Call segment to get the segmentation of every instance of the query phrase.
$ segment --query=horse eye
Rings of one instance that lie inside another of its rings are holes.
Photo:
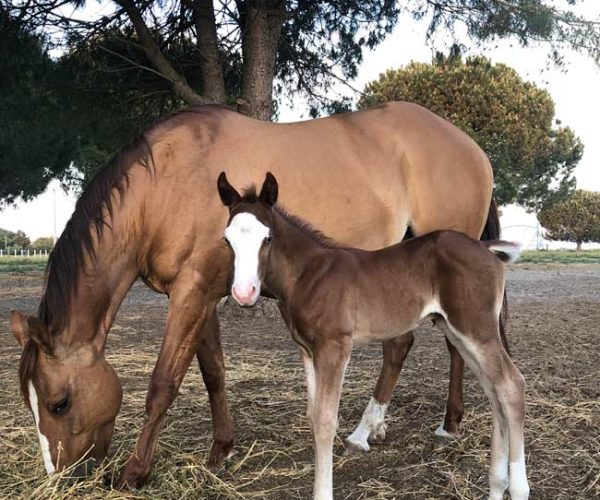
[[[269,236],[264,239],[264,244],[265,246],[269,246],[270,245],[272,241],[272,237],[270,236]]]
[[[69,399],[70,398],[66,397],[65,398],[57,403],[50,405],[49,409],[52,414],[56,415],[60,415],[62,414],[68,409],[69,405]]]

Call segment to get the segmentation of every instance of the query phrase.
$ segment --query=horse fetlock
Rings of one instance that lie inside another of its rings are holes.
[[[128,490],[140,488],[147,482],[151,469],[151,464],[142,463],[137,457],[132,456],[127,462],[122,471],[117,484],[116,488],[122,490]]]
[[[234,446],[234,442],[233,438],[230,440],[214,440],[211,448],[207,462],[208,469],[216,469],[222,466],[223,462],[232,455],[232,451]]]

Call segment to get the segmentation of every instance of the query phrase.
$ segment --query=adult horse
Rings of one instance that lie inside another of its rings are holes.
[[[455,229],[479,238],[489,216],[490,228],[497,222],[492,197],[492,172],[487,157],[471,139],[447,121],[412,103],[392,103],[367,110],[302,123],[274,124],[253,120],[218,106],[197,107],[178,113],[158,124],[118,154],[84,191],[50,258],[45,287],[37,318],[11,313],[11,329],[23,347],[20,368],[21,389],[34,417],[48,473],[72,464],[85,455],[92,461],[105,456],[121,401],[120,381],[104,358],[105,340],[119,306],[135,280],[140,276],[151,288],[170,297],[166,331],[147,395],[146,420],[135,447],[120,476],[119,486],[139,486],[148,478],[161,424],[194,355],[198,359],[211,404],[214,440],[208,464],[218,465],[233,446],[233,428],[226,398],[216,305],[227,292],[232,263],[221,233],[228,216],[214,188],[217,175],[224,169],[235,186],[242,187],[261,181],[268,169],[278,177],[283,194],[282,204],[343,243],[372,250],[400,241],[406,233],[421,234],[437,229]],[[384,365],[374,397],[382,405],[389,400],[403,360],[413,341],[411,335],[384,344]],[[451,386],[446,417],[447,431],[455,432],[462,413],[462,358],[451,348]]]

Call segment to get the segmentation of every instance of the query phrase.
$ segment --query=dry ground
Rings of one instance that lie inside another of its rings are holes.
[[[16,370],[20,352],[8,330],[7,313],[12,307],[34,312],[40,295],[42,275],[38,274],[0,274],[0,497],[5,498],[231,498],[308,499],[312,484],[312,439],[306,422],[303,371],[297,351],[279,319],[269,307],[249,313],[230,308],[221,315],[230,400],[236,425],[236,454],[214,475],[204,467],[212,431],[207,400],[197,366],[192,366],[163,430],[154,470],[147,488],[133,494],[122,494],[104,486],[106,476],[115,475],[131,449],[141,422],[145,391],[161,341],[167,301],[137,283],[123,305],[108,340],[107,354],[123,380],[125,396],[108,461],[92,480],[71,484],[45,478],[32,419],[18,395]],[[517,265],[508,274],[511,321],[509,336],[515,360],[527,378],[526,450],[533,499],[561,499],[600,498],[600,266],[573,265],[548,267]],[[337,499],[390,498],[428,499],[485,497],[491,421],[486,398],[471,374],[466,377],[466,410],[461,438],[453,441],[440,440],[432,434],[443,414],[449,361],[440,332],[426,326],[421,332],[408,359],[389,411],[387,443],[373,446],[369,455],[344,457],[341,439],[335,444],[335,494]],[[380,345],[356,348],[349,370],[341,403],[339,436],[346,436],[358,421],[369,398],[380,364]]]

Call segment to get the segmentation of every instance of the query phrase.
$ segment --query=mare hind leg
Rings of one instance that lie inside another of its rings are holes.
[[[446,338],[446,342],[450,357],[450,372],[448,392],[448,397],[446,406],[444,419],[438,428],[436,429],[435,434],[442,437],[457,437],[460,433],[460,424],[462,420],[464,412],[463,386],[464,368],[464,362],[458,350]]]
[[[221,347],[219,321],[215,310],[207,321],[202,333],[200,346],[196,353],[202,375],[208,394],[211,408],[213,431],[213,442],[207,464],[209,468],[219,467],[232,450],[234,443],[233,421],[228,406],[225,382],[225,372],[223,352]]]
[[[471,369],[475,373],[491,403],[493,416],[493,424],[491,450],[491,460],[489,472],[490,500],[501,500],[508,485],[512,500],[528,500],[529,488],[526,475],[523,428],[524,424],[525,401],[524,378],[511,360],[501,343],[497,321],[487,328],[478,329],[477,333],[458,331],[449,321],[445,330],[447,338],[459,351]]]

